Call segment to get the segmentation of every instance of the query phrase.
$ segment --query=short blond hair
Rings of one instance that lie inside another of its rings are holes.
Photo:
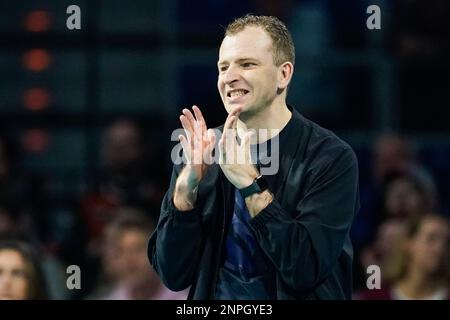
[[[257,16],[248,14],[244,16],[236,19],[228,25],[225,31],[225,36],[232,36],[244,30],[248,26],[253,26],[260,27],[265,31],[266,31],[272,40],[272,46],[274,65],[279,66],[285,62],[295,63],[295,48],[293,42],[292,37],[284,23],[276,17],[272,16]]]

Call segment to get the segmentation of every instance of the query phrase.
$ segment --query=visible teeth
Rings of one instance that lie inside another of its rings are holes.
[[[244,90],[235,90],[237,91],[232,91],[230,94],[231,97],[235,97],[244,95],[247,92]]]

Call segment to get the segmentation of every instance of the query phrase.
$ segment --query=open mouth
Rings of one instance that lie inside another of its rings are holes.
[[[234,89],[236,90],[231,90],[227,93],[227,97],[232,99],[236,99],[243,96],[249,92],[248,90],[242,89]]]

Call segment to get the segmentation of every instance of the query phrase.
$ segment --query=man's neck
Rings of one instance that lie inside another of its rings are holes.
[[[243,121],[239,120],[237,124],[237,128],[239,136],[244,132],[248,130],[254,130],[258,133],[260,129],[264,129],[268,130],[268,134],[267,139],[270,139],[281,131],[287,124],[291,118],[292,112],[288,108],[285,102],[278,104],[274,104],[251,117]],[[258,143],[265,142],[263,141],[258,141]]]

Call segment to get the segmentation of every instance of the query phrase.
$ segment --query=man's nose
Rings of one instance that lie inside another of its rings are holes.
[[[238,70],[235,68],[230,66],[226,71],[224,79],[225,84],[229,85],[239,80],[240,75],[239,74]]]

